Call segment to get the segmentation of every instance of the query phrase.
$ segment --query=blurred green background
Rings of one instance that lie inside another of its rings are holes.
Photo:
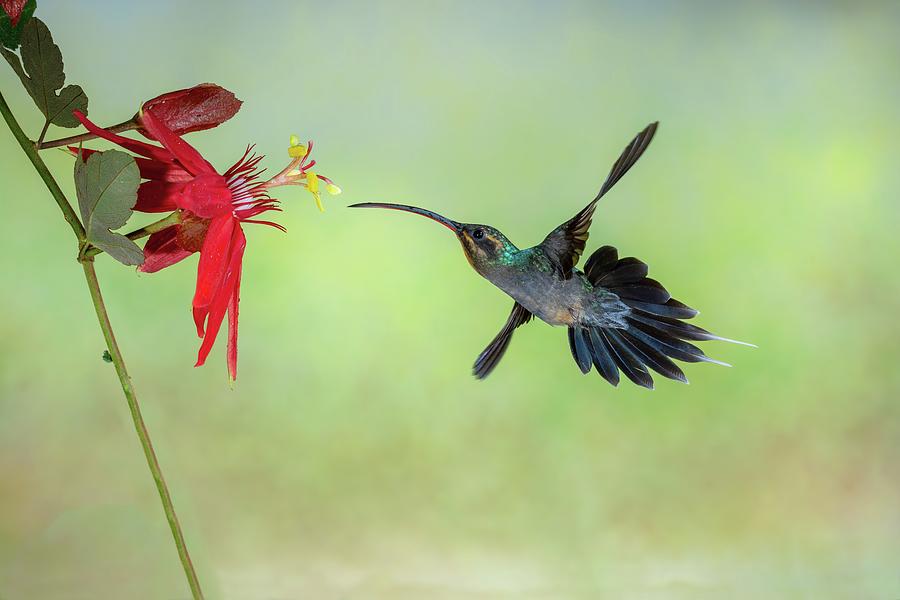
[[[94,121],[108,125],[128,117],[144,98],[209,80],[234,90],[246,104],[226,126],[188,138],[222,169],[233,163],[250,141],[280,170],[290,133],[315,139],[320,168],[346,190],[321,215],[303,190],[281,191],[287,235],[251,225],[244,273],[239,378],[233,391],[227,384],[222,339],[205,368],[192,368],[198,346],[190,316],[196,259],[155,275],[139,275],[102,257],[96,261],[108,305],[208,596],[222,599],[900,598],[900,278],[896,275],[900,136],[900,8],[895,4],[755,3],[739,8],[711,3],[554,3],[70,2],[41,0],[38,10],[64,51],[68,81],[85,87]],[[187,598],[187,591],[165,521],[95,320],[69,229],[6,127],[0,136],[4,213],[0,228],[4,312],[0,330],[0,598],[15,599]],[[706,343],[707,352],[736,366],[688,365],[690,387],[660,379],[654,392],[578,374],[562,330],[535,323],[520,330],[499,369],[484,383],[471,379],[470,364],[505,321],[511,301],[473,273],[447,230],[409,215],[344,210],[350,202],[375,200],[417,203],[461,220],[495,224],[521,246],[534,244],[593,197],[613,160],[638,129],[658,118],[661,132],[639,165],[602,201],[587,252],[607,243],[642,259],[675,296],[702,310],[698,323],[724,335],[755,342],[760,349]],[[0,85],[27,132],[36,137],[42,120],[10,70],[2,65]],[[44,155],[66,191],[72,192],[71,158],[52,150]]]

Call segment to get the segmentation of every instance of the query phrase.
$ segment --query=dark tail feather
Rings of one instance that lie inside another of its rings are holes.
[[[626,339],[621,336],[620,332],[613,329],[603,329],[602,333],[608,342],[608,346],[618,366],[627,377],[634,383],[642,387],[649,389],[653,389],[654,385],[652,377],[640,358],[631,348]]]
[[[648,267],[636,258],[619,259],[615,248],[606,246],[596,251],[586,263],[585,274],[594,285],[615,293],[632,311],[625,317],[624,327],[570,328],[570,343],[579,366],[584,373],[591,369],[584,355],[586,346],[597,372],[614,386],[619,382],[619,369],[634,383],[652,389],[653,382],[649,369],[671,379],[687,383],[685,375],[672,359],[684,362],[707,362],[731,366],[706,356],[702,350],[686,340],[697,341],[717,340],[753,346],[745,343],[718,336],[706,330],[682,321],[698,315],[697,311],[671,297],[667,290],[656,281],[647,277]]]
[[[633,323],[628,331],[629,335],[653,348],[667,356],[680,361],[689,363],[706,362],[727,366],[731,365],[708,357],[701,349],[688,342],[669,336],[640,323]]]
[[[640,311],[634,311],[627,319],[645,324],[673,338],[684,340],[703,341],[723,341],[753,347],[757,347],[753,344],[731,339],[716,335],[700,327],[683,322],[677,319],[652,315],[641,314]]]
[[[598,328],[590,328],[590,340],[594,365],[600,375],[614,386],[617,386],[620,380],[619,371],[614,359],[605,341]]]
[[[622,338],[625,345],[630,348],[641,361],[646,366],[667,378],[679,381],[683,383],[689,383],[682,370],[663,353],[656,349],[651,345],[645,343],[630,335],[628,330],[619,334]]]
[[[671,297],[669,300],[662,304],[655,304],[633,300],[629,301],[628,305],[633,308],[649,314],[664,317],[668,317],[678,319],[690,319],[699,314],[696,310],[687,306]]]
[[[583,373],[589,372],[592,365],[602,377],[615,386],[620,382],[619,370],[635,384],[652,390],[654,385],[650,369],[667,378],[687,383],[687,379],[682,371],[669,357],[696,363],[701,360],[717,362],[705,357],[700,349],[675,339],[670,346],[638,329],[630,327],[626,329],[569,327],[569,341],[573,357]]]
[[[582,372],[586,374],[591,370],[592,362],[592,358],[591,353],[585,333],[586,329],[579,327],[570,327],[568,330],[570,348],[574,359]]]

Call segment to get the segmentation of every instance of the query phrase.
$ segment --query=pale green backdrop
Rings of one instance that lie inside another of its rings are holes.
[[[899,276],[900,11],[895,4],[837,3],[670,3],[70,2],[41,0],[38,11],[63,49],[69,80],[86,88],[96,122],[116,123],[157,93],[212,80],[235,91],[246,103],[233,122],[189,138],[221,169],[231,164],[251,141],[280,170],[290,133],[314,138],[320,167],[346,190],[322,215],[300,189],[279,193],[289,234],[251,225],[244,277],[239,379],[229,390],[221,346],[203,369],[192,368],[198,344],[189,315],[196,261],[149,276],[98,258],[101,283],[208,596],[240,600],[300,599],[900,598],[900,280]],[[186,599],[179,563],[111,366],[100,360],[103,347],[69,231],[35,173],[4,128],[0,134],[2,315],[0,331],[0,598],[16,599]],[[533,244],[592,198],[620,149],[644,124],[659,119],[662,127],[647,154],[598,209],[587,251],[607,242],[643,259],[676,296],[703,311],[698,322],[722,334],[757,343],[759,350],[713,343],[704,347],[735,368],[688,365],[689,387],[662,379],[654,392],[578,374],[562,330],[535,323],[520,330],[499,369],[484,383],[471,379],[469,365],[506,319],[510,300],[472,272],[448,231],[411,215],[346,210],[350,202],[377,200],[421,204],[461,220],[495,224],[522,246]],[[42,123],[9,68],[0,64],[0,85],[30,136]],[[54,150],[46,158],[67,191],[72,191],[70,158]]]

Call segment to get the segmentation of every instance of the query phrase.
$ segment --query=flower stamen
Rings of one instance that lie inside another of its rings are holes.
[[[314,141],[310,140],[304,145],[300,143],[298,136],[292,135],[290,139],[290,145],[288,151],[291,161],[285,168],[272,178],[255,186],[254,193],[260,194],[271,188],[292,185],[296,185],[304,187],[312,194],[320,211],[324,211],[324,207],[319,189],[319,180],[323,180],[326,184],[325,190],[332,195],[340,194],[342,190],[330,179],[311,170],[317,162],[311,156]]]

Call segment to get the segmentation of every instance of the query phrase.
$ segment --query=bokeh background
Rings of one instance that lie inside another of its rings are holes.
[[[104,292],[208,597],[228,599],[900,598],[900,281],[898,277],[900,12],[894,3],[719,3],[473,2],[41,2],[38,10],[64,51],[68,80],[86,88],[94,121],[110,124],[128,117],[143,99],[208,80],[226,86],[246,102],[238,116],[218,130],[190,135],[190,141],[223,169],[254,141],[272,170],[283,166],[289,134],[315,138],[318,164],[346,190],[321,214],[302,190],[281,191],[288,234],[250,226],[242,302],[240,376],[231,390],[220,343],[205,368],[192,368],[198,345],[189,314],[196,260],[147,277],[100,257],[98,267]],[[0,338],[0,598],[15,599],[187,598],[183,576],[112,367],[101,360],[103,346],[67,226],[9,133],[0,134],[4,217],[0,223],[3,310]],[[350,202],[375,200],[417,203],[457,219],[495,224],[521,246],[531,245],[590,200],[623,146],[641,127],[658,118],[662,127],[649,152],[598,208],[588,252],[607,242],[644,260],[677,297],[702,310],[699,324],[760,347],[706,344],[707,352],[736,366],[688,365],[689,387],[662,379],[654,392],[578,374],[562,331],[539,323],[520,329],[504,361],[485,383],[471,379],[470,364],[507,318],[510,300],[472,272],[449,232],[414,216],[345,210]],[[36,136],[42,121],[5,64],[0,85],[29,134]],[[71,159],[58,151],[45,156],[64,188],[71,193]]]

